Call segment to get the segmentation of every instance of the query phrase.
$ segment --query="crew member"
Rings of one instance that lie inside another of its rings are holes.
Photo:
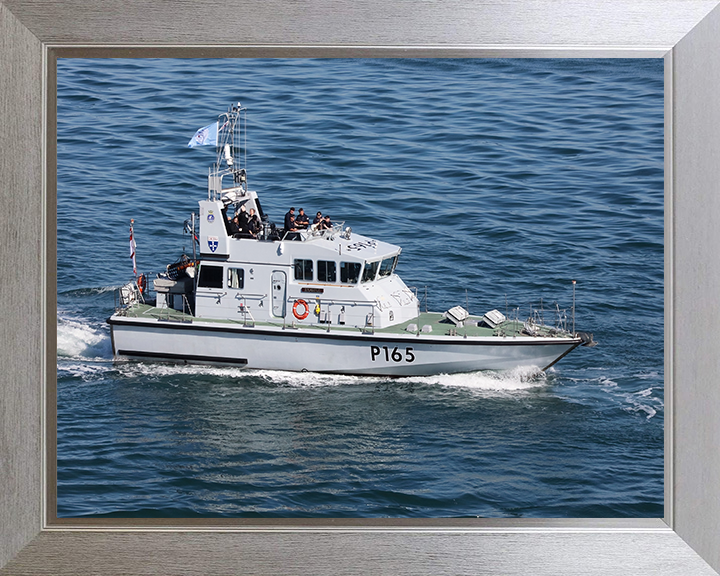
[[[284,220],[284,226],[285,232],[293,231],[297,231],[297,228],[295,224],[295,208],[291,207],[285,215]]]
[[[237,213],[239,226],[241,229],[241,231],[245,232],[249,230],[249,217],[244,204],[240,208],[238,215]]]
[[[303,208],[299,208],[297,216],[295,220],[295,224],[298,229],[307,229],[309,223],[309,219],[305,213]]]
[[[231,220],[228,216],[229,226],[229,232],[230,236],[234,236],[234,235],[239,233],[240,229],[238,223],[238,218],[237,213]]]
[[[318,229],[331,229],[332,227],[332,223],[329,216],[327,215],[323,217],[318,226]]]
[[[248,227],[250,232],[253,236],[257,235],[261,228],[261,223],[258,217],[255,213],[255,208],[250,208],[248,218]]]

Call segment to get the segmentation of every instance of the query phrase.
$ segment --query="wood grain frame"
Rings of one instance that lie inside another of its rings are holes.
[[[720,11],[717,0],[571,0],[563,3],[552,0],[394,0],[283,2],[279,0],[129,0],[113,3],[102,0],[0,0],[0,289],[0,574],[311,574],[492,574],[713,575],[720,569],[720,341],[720,274],[716,247],[720,245],[720,82]],[[197,521],[58,520],[55,516],[56,254],[55,59],[75,56],[134,57],[258,56],[273,57],[401,56],[468,57],[656,57],[665,59],[665,518],[645,520],[267,520]]]

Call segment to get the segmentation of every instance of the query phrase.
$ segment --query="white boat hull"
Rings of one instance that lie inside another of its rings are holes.
[[[528,366],[546,369],[582,343],[579,338],[517,337],[480,337],[379,334],[347,333],[276,327],[245,327],[241,325],[221,325],[197,321],[186,323],[118,317],[109,319],[112,334],[113,350],[116,357],[234,365],[255,369],[323,372],[360,375],[405,376],[467,372],[479,370],[505,370]]]

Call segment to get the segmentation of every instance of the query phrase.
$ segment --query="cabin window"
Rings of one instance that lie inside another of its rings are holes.
[[[342,283],[355,284],[358,282],[359,277],[361,268],[361,264],[356,262],[340,262],[340,280]]]
[[[378,276],[380,278],[386,277],[391,275],[395,268],[398,258],[396,254],[395,256],[382,260],[380,264]]]
[[[318,281],[323,282],[336,282],[336,262],[332,261],[323,261],[321,260],[317,262],[318,269],[317,276]]]
[[[211,288],[223,288],[223,266],[203,265],[200,268],[198,283],[198,287]]]
[[[375,279],[378,268],[380,261],[375,261],[373,262],[366,262],[365,267],[363,273],[362,282],[364,283],[373,281]]]
[[[295,280],[306,280],[313,281],[313,260],[294,259],[294,276]]]
[[[244,289],[244,269],[228,268],[228,280],[227,284],[228,288],[239,289]]]

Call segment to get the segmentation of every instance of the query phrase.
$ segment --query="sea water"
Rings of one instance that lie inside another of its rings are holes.
[[[661,517],[663,513],[663,60],[543,59],[351,59],[347,60],[59,59],[58,68],[57,330],[58,334],[57,431],[58,517]],[[107,318],[114,310],[114,289],[132,278],[128,231],[133,218],[139,272],[159,272],[192,246],[182,224],[207,194],[207,173],[215,149],[185,147],[193,134],[238,100],[248,108],[246,153],[250,188],[259,192],[264,210],[279,224],[290,205],[312,214],[319,210],[359,233],[403,246],[397,273],[439,312],[459,304],[478,315],[493,309],[524,318],[538,308],[551,324],[558,308],[572,312],[572,280],[576,280],[576,328],[594,333],[598,347],[577,349],[545,374],[536,369],[388,379],[140,362],[113,363]]]

